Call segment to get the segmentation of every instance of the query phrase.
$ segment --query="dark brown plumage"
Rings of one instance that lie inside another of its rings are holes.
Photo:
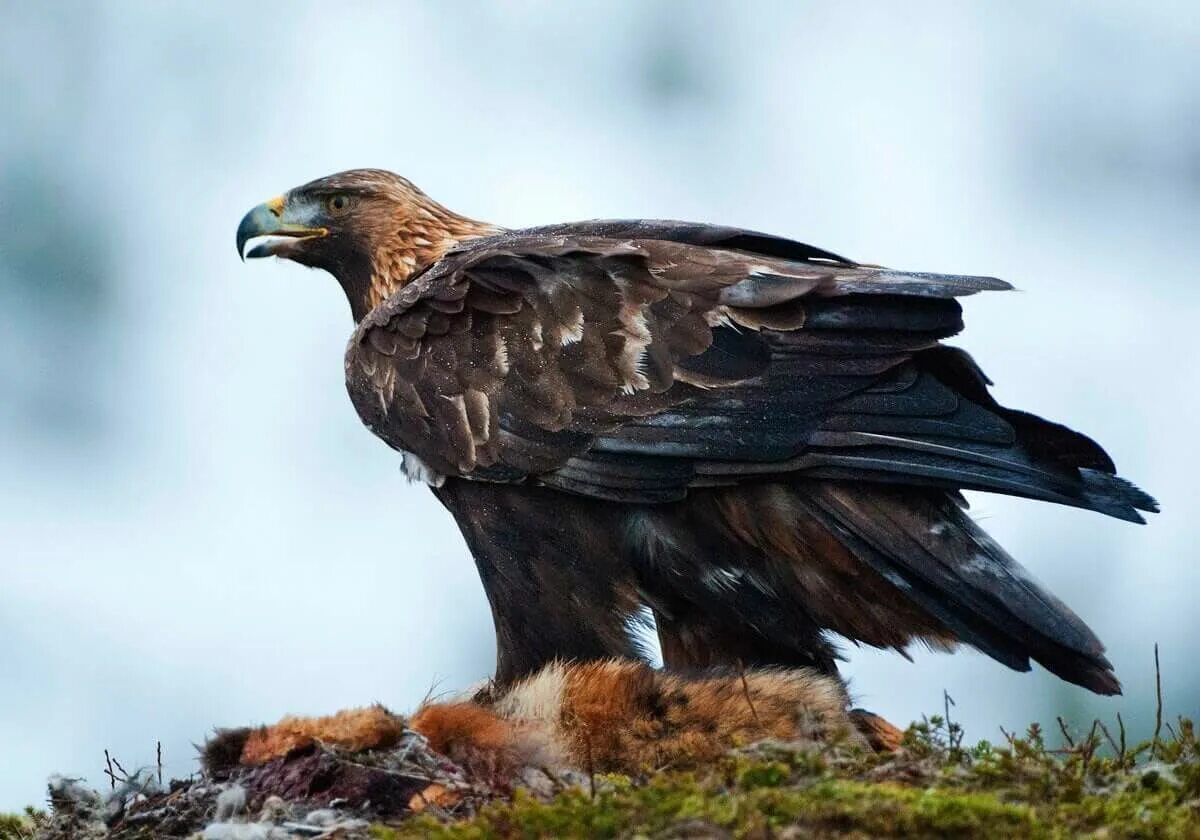
[[[1033,659],[1066,679],[1107,694],[1120,690],[1099,641],[1071,611],[1041,588],[967,516],[958,489],[986,490],[1078,506],[1135,522],[1156,503],[1116,474],[1109,456],[1091,440],[1060,425],[998,405],[987,392],[988,381],[966,352],[939,344],[962,328],[958,296],[1010,287],[992,278],[910,273],[856,264],[820,249],[768,235],[709,225],[643,221],[587,222],[508,232],[452,214],[391,173],[363,170],[319,179],[249,213],[239,230],[238,246],[261,234],[293,237],[253,249],[251,256],[279,255],[331,271],[345,289],[358,325],[345,354],[348,391],[365,425],[403,455],[408,475],[428,481],[457,520],[476,559],[497,623],[500,681],[511,682],[554,658],[589,659],[637,653],[627,628],[644,607],[653,610],[668,666],[784,664],[835,670],[830,633],[897,650],[918,639],[943,648],[964,641],[1021,670]]]

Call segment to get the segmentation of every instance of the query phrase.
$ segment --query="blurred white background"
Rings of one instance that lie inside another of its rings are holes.
[[[900,723],[940,709],[947,689],[972,741],[1062,714],[1080,723],[1119,712],[1143,736],[1153,715],[1153,642],[1160,642],[1168,713],[1200,713],[1197,505],[1200,278],[1200,18],[1194,2],[826,3],[607,2],[403,3],[27,3],[0,1],[0,810],[42,800],[44,776],[55,770],[100,782],[105,747],[127,766],[151,763],[160,738],[171,775],[195,770],[192,745],[213,725],[237,725],[379,701],[404,711],[435,686],[455,690],[487,675],[494,657],[490,616],[470,558],[449,518],[425,489],[404,483],[396,456],[361,427],[343,391],[342,350],[353,324],[333,279],[284,263],[243,266],[234,255],[234,228],[250,206],[315,176],[360,165],[395,169],[459,212],[513,226],[595,217],[668,217],[729,223],[788,235],[861,259],[910,269],[997,274],[1023,291],[968,300],[966,344],[995,380],[1000,401],[1065,422],[1098,438],[1128,476],[1158,496],[1166,511],[1143,529],[1080,511],[996,497],[973,497],[987,528],[1099,632],[1128,690],[1124,698],[1101,700],[1038,671],[1018,675],[978,654],[900,656],[850,648],[847,670],[861,703]]]

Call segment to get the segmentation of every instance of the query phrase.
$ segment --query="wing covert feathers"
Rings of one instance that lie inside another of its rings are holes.
[[[616,501],[661,502],[684,497],[690,488],[793,475],[989,490],[1083,507],[1135,522],[1154,501],[1116,474],[1100,447],[1067,428],[998,406],[973,360],[938,343],[962,329],[960,296],[1011,287],[996,278],[897,271],[855,264],[806,245],[742,231],[669,222],[594,222],[514,232],[472,241],[442,259],[365,317],[347,352],[347,386],[364,421],[394,447],[413,453],[433,474],[505,481],[532,480],[566,491]]]

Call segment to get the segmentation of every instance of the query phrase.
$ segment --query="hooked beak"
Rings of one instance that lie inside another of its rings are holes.
[[[279,196],[254,208],[244,216],[237,230],[237,242],[238,254],[242,259],[272,256],[288,257],[293,253],[298,242],[308,239],[326,236],[329,232],[326,228],[307,225],[303,219],[293,218],[292,209],[284,196]],[[254,246],[249,252],[244,251],[246,243],[258,237],[272,237]]]

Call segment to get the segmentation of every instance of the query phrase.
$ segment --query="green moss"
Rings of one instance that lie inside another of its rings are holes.
[[[701,772],[664,771],[639,779],[610,776],[596,778],[597,794],[572,789],[547,802],[519,792],[512,800],[492,803],[470,818],[446,822],[426,815],[392,827],[376,826],[374,836],[382,840],[431,837],[458,840],[505,838],[650,836],[691,827],[723,828],[737,838],[769,838],[790,827],[804,837],[965,837],[1060,838],[1098,834],[1107,838],[1200,838],[1200,759],[1191,725],[1182,720],[1172,742],[1104,750],[1095,728],[1088,737],[1051,751],[1037,727],[999,748],[986,743],[965,749],[948,726],[933,718],[910,731],[905,750],[894,758],[832,751],[820,755],[773,745],[730,758]]]
[[[744,788],[765,787],[776,787],[787,781],[790,775],[790,767],[780,762],[775,761],[763,762],[751,762],[742,767],[738,775],[738,784]]]
[[[799,789],[761,788],[719,790],[689,777],[669,775],[630,792],[600,794],[594,799],[578,792],[564,794],[548,804],[519,797],[511,803],[489,806],[471,820],[446,825],[427,817],[394,829],[377,828],[376,836],[385,840],[425,837],[465,840],[469,838],[610,837],[659,833],[682,823],[705,824],[729,829],[738,837],[766,837],[779,828],[795,826],[830,835],[969,837],[985,829],[1012,837],[1044,836],[1036,833],[1036,816],[1028,806],[1006,804],[989,795],[907,789],[897,785],[828,780]]]
[[[566,793],[547,803],[519,796],[509,803],[490,805],[470,820],[445,824],[426,816],[394,829],[379,827],[374,835],[382,840],[427,837],[466,840],[488,838],[611,837],[659,833],[681,824],[698,823],[729,829],[738,837],[766,837],[790,825],[826,836],[910,837],[948,837],[999,836],[1018,838],[1066,837],[1105,829],[1107,837],[1200,838],[1200,823],[1195,810],[1167,794],[1122,793],[1114,796],[1090,795],[1078,802],[1037,805],[1009,802],[999,794],[935,788],[912,788],[890,782],[878,783],[831,779],[796,788],[763,787],[723,789],[686,775],[667,774],[646,785],[625,791],[600,793],[594,799],[579,791]]]
[[[45,814],[29,806],[23,814],[0,814],[0,840],[28,840],[34,836],[35,831],[45,820]]]

